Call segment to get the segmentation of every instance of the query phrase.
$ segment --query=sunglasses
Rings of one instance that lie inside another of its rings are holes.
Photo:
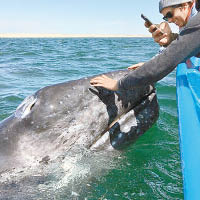
[[[163,20],[168,21],[168,19],[172,18],[174,16],[174,12],[173,11],[175,10],[171,11],[167,12],[167,13],[163,18]],[[173,8],[177,8],[182,6],[182,4],[177,5],[171,6]]]
[[[163,17],[163,20],[168,21],[168,19],[172,18],[173,17],[173,13],[169,11],[170,12],[166,12],[168,13]]]

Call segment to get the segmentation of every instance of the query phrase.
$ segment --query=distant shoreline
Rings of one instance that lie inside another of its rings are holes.
[[[5,34],[6,33],[1,34],[0,32],[0,38],[143,38],[152,37],[149,35],[137,35],[119,34],[22,34],[24,33],[17,34],[13,34],[9,33]]]

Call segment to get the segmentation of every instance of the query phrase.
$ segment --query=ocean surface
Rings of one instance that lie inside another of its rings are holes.
[[[49,39],[0,39],[0,121],[12,114],[25,97],[32,94],[42,87],[71,80],[73,80],[102,73],[126,68],[131,65],[140,62],[147,61],[158,52],[159,46],[150,38],[63,38]],[[183,199],[183,188],[179,145],[177,112],[176,99],[176,89],[175,70],[172,73],[156,84],[157,92],[160,108],[160,115],[158,120],[154,126],[138,139],[136,143],[127,148],[123,153],[122,157],[117,160],[118,164],[113,168],[108,170],[97,177],[84,181],[85,187],[82,187],[82,191],[81,195],[76,192],[71,191],[71,197],[67,196],[70,191],[60,193],[55,196],[51,195],[48,199],[92,199],[111,200],[132,199],[141,200],[170,199],[174,200]],[[21,191],[20,198],[15,193],[16,199],[24,199]],[[48,188],[44,193],[51,193]],[[38,196],[34,199],[44,199]],[[32,187],[30,183],[29,190]]]

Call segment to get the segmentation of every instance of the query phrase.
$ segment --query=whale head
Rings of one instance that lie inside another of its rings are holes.
[[[0,156],[1,160],[0,167],[2,169],[21,163],[40,163],[46,160],[53,160],[67,152],[83,148],[94,151],[110,150],[114,151],[122,149],[133,143],[136,139],[153,125],[157,119],[159,110],[156,95],[155,89],[153,85],[143,86],[134,89],[114,92],[98,87],[93,89],[89,84],[91,77],[76,80],[45,87],[39,90],[34,94],[28,97],[20,104],[12,115],[0,123]],[[107,75],[115,79],[120,79],[128,73],[125,70],[108,73]]]

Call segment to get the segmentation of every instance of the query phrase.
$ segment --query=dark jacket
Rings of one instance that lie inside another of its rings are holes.
[[[197,10],[199,11],[200,9],[200,0],[196,0],[195,5]]]
[[[200,12],[191,19],[185,27],[185,28],[180,34],[177,40],[173,41],[162,53],[153,58],[142,66],[133,71],[130,72],[127,76],[122,79],[118,81],[118,85],[119,89],[129,89],[143,85],[147,85],[151,84],[160,80],[174,70],[179,63],[184,62],[189,58],[195,55],[200,52]]]

